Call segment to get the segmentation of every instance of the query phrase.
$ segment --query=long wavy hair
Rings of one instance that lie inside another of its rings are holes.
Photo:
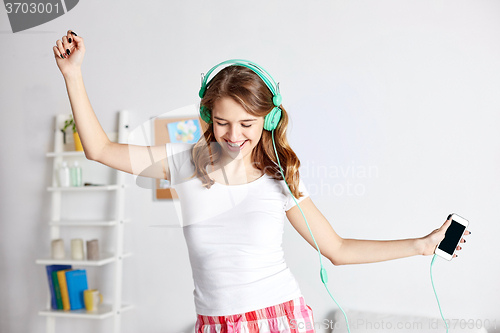
[[[258,75],[247,67],[233,65],[224,68],[215,75],[207,89],[200,104],[213,111],[214,102],[221,98],[229,97],[240,104],[249,114],[258,117],[265,117],[274,107],[272,100],[273,96],[270,90]],[[198,177],[205,188],[209,189],[216,182],[209,177],[206,168],[208,164],[214,165],[219,162],[222,156],[222,148],[214,136],[213,123],[213,113],[212,122],[191,150],[192,160],[196,171],[188,178]],[[295,198],[299,198],[304,195],[299,191],[299,173],[300,161],[289,145],[286,135],[288,120],[288,115],[284,107],[280,106],[282,111],[280,120],[274,132],[274,137],[279,160],[288,185]],[[251,154],[252,165],[278,181],[283,180],[276,158],[272,140],[272,132],[263,129],[261,138]]]

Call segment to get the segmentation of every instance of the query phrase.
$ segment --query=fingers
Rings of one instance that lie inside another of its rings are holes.
[[[67,37],[68,41],[68,42],[71,46],[73,43],[73,35],[71,34],[71,30],[68,30],[66,37]]]
[[[466,236],[472,233],[469,232],[471,231],[466,230],[464,233],[464,236]],[[460,243],[464,243],[467,241],[463,238],[461,238]]]
[[[449,219],[445,221],[442,226],[441,229],[447,229],[451,223],[451,220]]]
[[[458,251],[462,250],[462,247],[461,246],[457,246],[456,249]],[[461,243],[465,243],[465,240],[462,238],[460,242]],[[457,257],[459,256],[455,254],[454,256],[453,254],[453,258]]]
[[[75,48],[71,46],[68,40],[67,36],[63,36],[62,39],[62,44],[64,51],[68,57],[71,53],[71,49],[74,49]]]
[[[54,46],[53,49],[55,56],[58,58],[64,59],[64,57],[59,50],[60,49],[56,46]]]
[[[67,38],[69,46],[70,46],[73,48],[78,48],[78,41],[81,40],[81,37],[77,37],[79,36],[74,32],[75,31],[69,30],[67,32]],[[70,51],[72,50],[71,48]]]
[[[74,31],[70,30],[68,30],[67,34],[68,42],[71,47],[73,47],[74,48],[70,49],[71,53],[74,49],[82,50],[84,53],[85,49],[83,41],[83,38],[77,35]],[[71,38],[71,43],[70,41]]]
[[[459,244],[456,248],[457,252],[458,251],[462,250],[462,248]],[[464,233],[464,235],[470,235],[471,233],[470,231],[466,230]],[[466,243],[466,240],[463,238],[461,238],[460,243]],[[458,255],[454,254],[453,257],[454,258],[458,257]]]
[[[62,37],[61,39],[56,41],[56,47],[53,48],[55,55],[66,60],[77,47],[79,42],[83,42],[84,40],[71,30],[67,30],[67,35]]]
[[[66,59],[67,58],[66,55],[66,50],[64,48],[63,44],[60,39],[56,41],[56,46],[59,53],[61,55]]]
[[[75,47],[75,43],[73,39],[73,35],[68,31],[67,36],[65,36],[67,41],[68,47],[66,50],[67,53],[71,53],[72,49],[73,51]]]

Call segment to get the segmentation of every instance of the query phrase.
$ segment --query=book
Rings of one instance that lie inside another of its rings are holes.
[[[57,271],[53,271],[55,272],[52,272],[52,278],[54,289],[57,305],[57,309],[62,310],[63,308],[61,295],[60,288],[57,275]]]
[[[46,269],[51,297],[51,305],[52,309],[58,309],[57,302],[56,294],[54,286],[53,275],[52,273],[56,271],[67,269],[71,269],[71,265],[48,265],[47,264]]]
[[[88,289],[86,270],[82,269],[74,269],[76,270],[66,271],[66,278],[67,290],[69,297],[70,309],[75,310],[84,308],[84,290]]]
[[[60,289],[63,306],[63,310],[70,310],[70,301],[69,299],[65,273],[68,271],[71,271],[71,269],[65,269],[67,270],[63,270],[57,271],[58,280]]]

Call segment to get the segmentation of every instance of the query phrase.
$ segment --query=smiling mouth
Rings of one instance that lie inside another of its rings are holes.
[[[241,147],[247,140],[248,142],[248,139],[244,141],[240,144],[236,144],[229,141],[225,139],[224,140],[232,147]]]

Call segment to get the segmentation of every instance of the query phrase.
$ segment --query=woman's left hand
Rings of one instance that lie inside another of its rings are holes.
[[[451,215],[440,228],[433,231],[425,237],[420,238],[421,242],[421,254],[425,256],[426,255],[430,255],[434,254],[436,248],[439,243],[444,239],[446,231],[451,223]],[[464,233],[464,236],[471,234],[467,229]],[[463,238],[461,238],[460,243],[464,243],[467,241]],[[459,244],[456,249],[458,251],[462,249],[462,248]],[[453,258],[458,257],[454,253]]]

